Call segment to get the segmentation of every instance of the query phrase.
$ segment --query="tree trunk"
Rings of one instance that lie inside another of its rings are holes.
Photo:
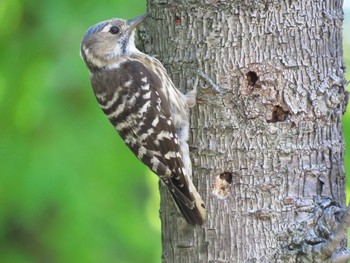
[[[184,92],[192,89],[199,75],[197,104],[191,111],[190,147],[192,155],[194,183],[206,204],[208,221],[201,227],[193,227],[186,224],[176,209],[167,190],[161,186],[161,215],[162,225],[163,263],[254,262],[326,262],[330,255],[315,255],[315,248],[327,242],[341,221],[345,206],[344,146],[341,119],[346,107],[346,97],[341,33],[343,14],[341,0],[288,0],[283,1],[261,0],[244,1],[234,0],[148,0],[148,7],[151,17],[145,24],[146,32],[143,37],[146,52],[155,56],[164,64],[177,87]],[[344,248],[346,242],[342,242],[336,250]]]

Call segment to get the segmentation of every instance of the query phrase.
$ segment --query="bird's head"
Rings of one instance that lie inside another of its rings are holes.
[[[123,56],[129,56],[136,52],[140,52],[136,48],[134,42],[134,29],[150,14],[146,14],[131,20],[116,19],[112,19],[101,22],[89,28],[83,38],[81,45],[81,55],[90,70],[93,68],[99,68],[108,66],[116,63],[119,58]]]

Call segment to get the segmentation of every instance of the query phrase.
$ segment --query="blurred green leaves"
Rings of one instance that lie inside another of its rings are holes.
[[[5,37],[9,36],[12,32],[16,31],[21,19],[22,9],[22,5],[20,1],[18,0],[4,0],[0,2],[0,38],[2,39]]]
[[[112,17],[132,18],[145,12],[145,1],[107,1],[99,3],[92,1],[30,1],[2,0],[0,4],[0,50],[2,58],[0,62],[0,203],[0,262],[126,262],[160,262],[159,199],[156,178],[134,156],[127,148],[103,115],[96,102],[89,81],[89,75],[79,55],[80,41],[86,30],[94,23]]]

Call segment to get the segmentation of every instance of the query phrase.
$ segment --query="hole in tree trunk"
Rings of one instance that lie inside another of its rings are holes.
[[[273,107],[272,112],[271,119],[268,119],[267,122],[270,123],[282,122],[285,121],[289,113],[289,111],[285,111],[281,106],[277,105]]]
[[[246,78],[247,80],[248,86],[254,87],[255,86],[256,88],[260,88],[260,85],[256,85],[259,79],[259,78],[256,73],[257,72],[251,71],[250,71],[246,74]]]
[[[231,192],[231,187],[233,176],[234,175],[230,172],[224,172],[219,175],[216,176],[215,182],[212,193],[213,193],[213,195],[222,200],[223,200],[229,197]]]
[[[232,184],[232,173],[228,172],[223,172],[225,173],[220,174],[220,179],[225,180],[227,183]]]

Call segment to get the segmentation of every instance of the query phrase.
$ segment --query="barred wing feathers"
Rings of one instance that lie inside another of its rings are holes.
[[[189,224],[203,224],[204,220],[203,216],[196,205],[195,199],[198,194],[193,192],[189,187],[193,185],[187,172],[184,168],[176,132],[170,113],[170,106],[168,101],[164,95],[161,88],[162,83],[159,78],[155,73],[144,66],[141,62],[134,60],[130,60],[119,64],[115,69],[106,69],[93,73],[91,79],[92,85],[97,99],[102,109],[127,145],[139,159],[147,165],[151,170],[157,174],[169,189],[175,202]],[[202,210],[205,205],[201,202]]]

